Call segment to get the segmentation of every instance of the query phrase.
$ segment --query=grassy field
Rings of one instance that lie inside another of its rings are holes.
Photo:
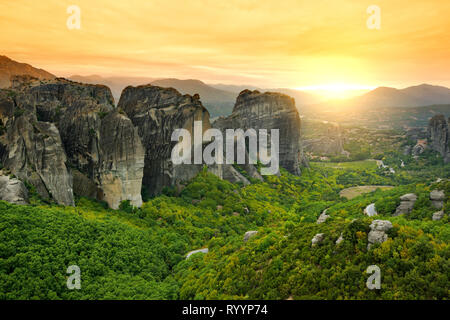
[[[342,197],[344,197],[350,200],[362,194],[367,193],[374,191],[378,188],[382,189],[380,190],[385,190],[393,188],[393,186],[378,186],[372,185],[374,186],[360,186],[352,187],[341,190],[340,195]]]
[[[377,164],[375,160],[363,160],[361,161],[337,162],[311,162],[311,166],[314,167],[326,167],[336,169],[375,169],[377,168]]]

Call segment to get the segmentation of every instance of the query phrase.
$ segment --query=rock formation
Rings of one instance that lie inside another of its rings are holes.
[[[445,194],[443,190],[432,190],[430,193],[430,199],[432,203],[433,206],[437,209],[442,209],[444,204],[445,196]]]
[[[213,123],[213,127],[218,128],[222,130],[239,128],[245,130],[252,128],[258,131],[260,129],[267,129],[270,135],[270,129],[279,129],[279,155],[280,165],[291,173],[296,175],[300,174],[300,165],[305,165],[306,158],[303,156],[300,139],[300,118],[296,108],[294,99],[284,94],[270,92],[262,93],[256,91],[244,90],[238,95],[232,114],[225,118],[221,117]],[[270,142],[268,146],[270,149]]]
[[[432,218],[433,221],[437,221],[441,220],[444,216],[444,211],[443,210],[433,213]]]
[[[247,231],[244,235],[244,242],[246,242],[251,238],[258,234],[258,231]]]
[[[336,241],[335,244],[338,245],[344,241],[343,234],[342,232],[339,237]]]
[[[400,197],[401,202],[400,203],[398,207],[397,206],[396,211],[393,216],[403,215],[401,214],[407,214],[411,212],[418,197],[414,194],[410,193],[411,194],[406,194]]]
[[[20,178],[28,181],[36,186],[38,192],[45,197],[52,197],[59,203],[73,206],[73,192],[79,195],[92,197],[105,201],[113,208],[117,208],[122,200],[130,200],[133,205],[138,206],[142,205],[141,192],[141,182],[143,174],[144,150],[137,131],[128,117],[114,108],[114,102],[109,88],[97,85],[86,85],[62,79],[39,81],[27,78],[13,80],[14,93],[12,98],[16,116],[11,117],[11,112],[7,112],[8,101],[0,100],[0,113],[8,122],[8,134],[3,139],[4,151],[3,156],[5,165]],[[20,159],[25,154],[28,159]],[[25,162],[30,164],[24,167]]]
[[[55,76],[42,69],[35,68],[28,64],[24,63],[20,63],[9,58],[5,56],[0,56],[0,88],[7,88],[11,86],[11,79],[15,76],[28,75],[41,80],[47,79],[51,79],[55,78]]]
[[[411,152],[412,156],[416,157],[423,153],[427,148],[427,140],[423,139],[421,139],[417,141],[416,145],[412,148]]]
[[[448,120],[442,115],[436,115],[430,119],[428,126],[428,136],[429,144],[430,148],[440,153],[444,159],[445,164],[446,163],[450,162],[450,150],[449,127],[449,123],[450,119]]]
[[[14,204],[28,204],[28,191],[23,182],[15,178],[12,178],[4,174],[0,170],[0,199]]]
[[[170,140],[175,129],[187,129],[193,137],[194,127],[194,121],[202,121],[202,133],[210,128],[209,113],[202,105],[198,96],[183,95],[173,88],[165,88],[149,85],[142,86],[125,88],[119,101],[118,108],[125,112],[137,128],[145,149],[145,159],[143,183],[150,194],[160,193],[165,186],[172,186],[187,181],[195,176],[202,168],[203,164],[188,164],[174,165],[171,160],[171,152],[176,143]]]
[[[326,221],[330,216],[326,214],[326,213],[328,209],[325,209],[318,218],[316,222],[318,224],[320,224]]]
[[[202,248],[204,249],[199,249],[188,252],[186,256],[186,260],[190,258],[193,254],[199,253],[203,253],[205,254],[209,252],[209,249],[207,248]]]
[[[0,90],[0,119],[2,127],[0,141],[0,158],[4,166],[20,179],[34,185],[38,193],[45,198],[52,198],[60,204],[69,205],[74,205],[72,186],[72,178],[66,164],[66,156],[57,127],[53,123],[38,121],[36,116],[33,98],[26,87],[19,90]]]
[[[317,245],[323,241],[325,237],[324,234],[325,233],[318,233],[320,234],[316,234],[311,241],[313,247]]]
[[[366,214],[368,216],[374,216],[378,214],[375,207],[375,203],[371,203],[373,204],[369,204],[364,210],[364,214]]]
[[[303,131],[308,138],[306,138],[302,141],[304,152],[310,152],[316,155],[323,155],[321,156],[330,155],[348,155],[348,152],[344,150],[343,145],[343,140],[341,130],[339,125],[334,123],[323,122],[313,121],[308,121],[307,126]],[[303,124],[305,122],[302,122],[302,127],[304,127]]]
[[[222,165],[222,178],[232,183],[241,183],[245,186],[250,184],[250,181],[231,165],[227,165],[226,164]]]
[[[388,235],[385,233],[393,227],[391,222],[387,220],[375,220],[371,222],[370,228],[371,230],[368,235],[368,250],[374,244],[379,244],[384,242],[388,239]]]

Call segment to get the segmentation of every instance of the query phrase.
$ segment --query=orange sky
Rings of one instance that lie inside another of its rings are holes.
[[[386,85],[398,87],[426,83],[450,86],[450,0],[331,1],[315,0],[182,0],[128,0],[124,1],[102,0],[0,0],[0,42],[2,46],[0,53],[22,62],[26,62],[61,76],[95,74],[158,77],[194,78],[213,83],[251,84],[266,87],[312,88],[320,85],[334,83],[370,86]],[[381,9],[381,30],[371,30],[366,27],[367,7],[376,3]],[[69,30],[66,25],[68,5],[77,4],[81,10],[81,30]]]

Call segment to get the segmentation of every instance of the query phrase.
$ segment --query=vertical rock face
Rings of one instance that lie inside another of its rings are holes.
[[[203,165],[186,164],[174,165],[171,160],[171,152],[176,143],[170,140],[175,129],[187,129],[191,134],[193,144],[194,121],[201,121],[203,132],[210,128],[209,113],[200,102],[198,95],[183,95],[173,88],[165,88],[149,85],[142,86],[125,88],[119,101],[118,108],[123,109],[137,128],[146,152],[145,159],[143,183],[150,194],[156,194],[162,191],[164,186],[172,186],[182,181],[187,181],[196,175],[201,169]]]
[[[449,127],[449,121],[442,115],[436,115],[430,119],[428,126],[428,134],[429,144],[430,148],[440,153],[444,159],[445,163],[450,162],[450,150]]]
[[[66,157],[58,129],[54,124],[40,121],[36,117],[33,99],[25,87],[17,90],[0,90],[0,118],[1,122],[0,155],[4,167],[9,169],[12,173],[22,180],[27,181],[36,187],[37,192],[42,196],[48,198],[53,197],[59,204],[74,205],[72,185],[72,178],[66,164]]]
[[[312,245],[312,247],[316,246],[322,242],[323,242],[324,238],[325,238],[325,234],[323,233],[319,233],[315,235],[311,241]]]
[[[238,97],[232,115],[226,118],[219,118],[212,126],[221,129],[235,129],[240,128],[244,130],[251,128],[257,130],[266,128],[270,134],[270,129],[279,129],[279,153],[280,165],[291,173],[297,175],[301,173],[299,167],[304,158],[302,152],[300,138],[300,118],[296,108],[294,99],[284,94],[268,92],[264,93],[257,91],[243,90]]]
[[[18,180],[19,179],[12,178],[6,175],[3,175],[3,171],[0,171],[0,199],[11,203],[18,204],[28,204],[28,191],[22,181]]]
[[[141,189],[143,174],[145,151],[138,134],[137,128],[134,127],[131,121],[127,116],[116,111],[114,111],[103,118],[100,130],[101,151],[98,171],[99,173],[99,181],[104,193],[104,200],[109,203],[112,208],[117,208],[122,200],[130,200],[131,204],[138,207],[142,206]]]
[[[86,85],[62,79],[46,81],[25,81],[12,81],[17,92],[13,104],[26,111],[27,115],[14,120],[8,130],[8,153],[11,158],[11,150],[24,153],[22,145],[29,140],[28,144],[45,150],[47,158],[36,158],[49,167],[47,175],[60,191],[50,190],[50,194],[61,204],[73,204],[72,175],[65,165],[66,160],[73,170],[75,193],[107,201],[111,208],[117,208],[122,200],[130,200],[133,205],[140,206],[142,202],[140,192],[143,173],[144,150],[137,131],[128,117],[114,108],[114,102],[109,88],[97,85]],[[7,119],[11,118],[7,102],[0,102],[0,113]],[[32,177],[26,176],[26,180],[37,181],[40,176],[46,186],[51,184],[42,177],[41,170]],[[7,165],[17,172],[21,166],[20,161],[15,164],[15,160],[9,160]],[[39,149],[31,153],[40,156]],[[72,196],[59,194],[67,191]],[[40,168],[34,164],[33,168]]]
[[[36,97],[38,102],[36,107],[39,116],[48,120],[57,121],[71,166],[77,169],[75,188],[77,194],[85,196],[94,196],[98,199],[106,201],[112,209],[117,209],[121,201],[129,199],[132,205],[137,206],[142,205],[141,186],[143,172],[144,150],[136,129],[129,118],[124,114],[120,114],[114,107],[114,100],[108,87],[97,85],[87,85],[61,79],[57,82],[34,88],[33,93]],[[87,193],[80,180],[84,176],[93,184]]]

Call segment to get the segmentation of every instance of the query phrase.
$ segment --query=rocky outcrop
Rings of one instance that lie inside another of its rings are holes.
[[[396,211],[393,216],[403,215],[401,214],[407,214],[411,212],[418,197],[414,194],[410,193],[411,194],[406,194],[400,197],[401,202],[400,203],[398,207],[397,206]]]
[[[388,239],[388,235],[385,233],[388,231],[393,227],[391,222],[387,220],[375,220],[371,222],[370,228],[371,230],[368,235],[368,250],[374,244],[380,244],[384,242]]]
[[[245,177],[231,165],[223,165],[222,174],[222,178],[232,183],[239,184],[241,184],[245,186],[250,184],[250,181]]]
[[[432,190],[430,193],[430,199],[432,203],[433,206],[437,209],[442,209],[444,204],[445,196],[445,194],[443,190]]]
[[[411,152],[412,156],[416,157],[422,154],[427,148],[427,144],[426,140],[418,140],[418,141],[414,147],[413,147]]]
[[[52,183],[57,186],[57,190],[46,182],[44,184],[50,195],[61,204],[73,204],[73,192],[79,195],[93,197],[105,201],[113,208],[117,208],[122,200],[130,200],[133,205],[140,206],[142,202],[141,195],[141,182],[143,174],[144,150],[137,130],[129,118],[114,107],[114,101],[108,87],[82,84],[59,78],[47,81],[38,81],[26,78],[14,80],[13,85],[15,94],[13,98],[15,106],[28,114],[22,117],[29,125],[25,127],[24,121],[8,126],[12,128],[20,126],[20,133],[25,136],[36,135],[40,132],[47,139],[44,144],[47,150],[55,149],[53,159],[45,164],[57,171]],[[17,141],[6,141],[7,149],[16,149],[23,139],[19,136]],[[10,119],[10,112],[7,112],[7,103],[0,103],[0,108],[4,118]],[[66,167],[72,167],[74,176],[74,189],[72,192],[72,173]],[[17,171],[18,164],[7,164],[13,171]],[[31,177],[22,175],[26,180],[37,181],[37,177]],[[46,189],[37,186],[38,192],[42,193]]]
[[[187,253],[186,258],[186,260],[190,258],[193,254],[199,253],[203,253],[205,254],[209,252],[209,249],[208,248],[204,248],[202,249],[194,250]]]
[[[412,151],[412,148],[414,148],[410,145],[406,145],[403,150],[403,155],[407,156],[411,155]]]
[[[433,221],[437,221],[441,220],[444,216],[444,211],[440,210],[442,211],[440,211],[433,213],[432,218]]]
[[[3,172],[0,172],[0,199],[14,204],[28,204],[28,191],[23,182],[15,178],[12,178],[6,175],[3,175]]]
[[[325,209],[318,218],[316,222],[318,224],[320,224],[326,221],[330,216],[326,214],[328,209]]]
[[[246,242],[251,238],[257,235],[258,233],[258,231],[248,231],[244,234],[244,238],[243,241]]]
[[[313,247],[321,243],[324,239],[325,238],[324,233],[318,233],[320,234],[316,234],[311,241],[312,245],[312,247]]]
[[[450,162],[450,150],[449,127],[449,123],[450,119],[448,120],[442,115],[436,115],[430,119],[428,126],[428,136],[429,144],[430,148],[440,153],[444,159],[445,164],[446,163]]]
[[[341,130],[339,125],[334,123],[322,122],[315,121],[313,122],[309,121],[307,127],[304,131],[308,138],[303,139],[303,148],[305,152],[310,152],[315,155],[319,155],[323,156],[328,155],[346,155],[349,153],[343,149],[343,139]]]
[[[11,78],[24,75],[31,76],[38,79],[42,80],[47,79],[51,79],[55,78],[55,76],[42,69],[35,68],[28,64],[24,63],[20,63],[9,58],[5,56],[0,56],[0,88],[6,88],[11,86]]]
[[[213,123],[213,127],[223,130],[228,129],[243,129],[244,131],[251,128],[256,130],[263,129],[267,129],[270,135],[270,129],[279,129],[279,155],[280,165],[291,173],[296,175],[300,174],[300,165],[306,165],[306,158],[303,154],[300,138],[300,118],[296,108],[294,99],[284,94],[270,92],[262,93],[256,91],[244,90],[238,95],[232,114],[228,117],[219,119]],[[270,149],[270,139],[268,146]]]
[[[12,173],[22,180],[27,181],[35,186],[37,192],[44,198],[53,198],[57,203],[65,205],[74,205],[72,185],[72,177],[66,165],[66,156],[58,130],[54,124],[46,122],[37,121],[34,115],[24,108],[16,106],[15,115],[7,124],[7,129],[5,134],[0,138],[2,147],[1,157],[4,167],[9,169]]]
[[[198,96],[183,95],[173,88],[165,88],[149,85],[125,88],[119,102],[118,107],[125,112],[137,128],[145,149],[145,157],[143,183],[151,195],[160,193],[165,186],[172,186],[187,181],[195,176],[202,168],[203,164],[186,164],[174,165],[171,160],[171,152],[176,143],[170,140],[175,129],[187,129],[194,137],[194,121],[202,121],[202,133],[210,128],[209,113],[202,105]]]
[[[378,214],[375,207],[375,203],[371,203],[373,204],[369,204],[364,210],[364,214],[368,216],[374,216]]]
[[[336,241],[335,244],[338,245],[344,241],[343,234],[342,232],[339,237]]]

